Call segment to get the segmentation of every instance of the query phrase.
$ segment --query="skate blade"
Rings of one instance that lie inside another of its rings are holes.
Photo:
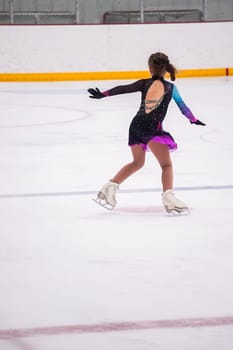
[[[168,215],[171,216],[181,216],[190,215],[190,211],[189,208],[186,207],[182,208],[176,207],[172,209],[170,209],[167,207],[165,207],[166,210]]]
[[[114,207],[108,203],[103,199],[101,199],[97,197],[98,198],[93,198],[93,201],[104,208],[111,211],[115,208]]]

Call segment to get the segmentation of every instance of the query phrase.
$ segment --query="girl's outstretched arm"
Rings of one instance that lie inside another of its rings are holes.
[[[139,80],[130,84],[124,85],[120,85],[108,90],[101,92],[98,88],[94,89],[92,88],[88,89],[88,91],[91,95],[90,98],[95,98],[97,99],[105,97],[110,96],[121,94],[137,92],[142,90],[144,84],[144,80]]]
[[[176,86],[174,84],[173,89],[172,97],[181,111],[183,115],[184,115],[189,119],[190,123],[194,124],[201,125],[205,126],[206,124],[203,123],[195,117],[191,111],[185,103],[182,98]]]

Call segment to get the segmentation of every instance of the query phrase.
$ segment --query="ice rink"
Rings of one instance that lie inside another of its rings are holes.
[[[117,197],[118,205],[114,211],[108,211],[93,202],[96,192],[123,165],[132,159],[127,142],[129,124],[140,104],[140,93],[110,97],[99,100],[89,99],[86,89],[96,86],[103,90],[131,81],[61,82],[51,83],[0,83],[0,90],[0,324],[0,350],[7,350],[211,350],[232,350],[233,338],[233,146],[232,136],[233,128],[233,77],[178,79],[176,84],[185,101],[197,118],[206,123],[205,127],[190,124],[172,101],[163,127],[172,134],[178,144],[178,150],[172,153],[176,196],[191,206],[190,216],[171,217],[165,214],[161,201],[160,169],[152,154],[148,151],[145,167],[122,184]]]

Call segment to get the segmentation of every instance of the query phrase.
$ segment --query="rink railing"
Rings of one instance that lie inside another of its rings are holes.
[[[17,82],[58,81],[64,81],[103,80],[144,79],[149,77],[148,71],[112,71],[108,72],[70,72],[36,73],[0,73],[0,82]],[[195,69],[181,70],[177,72],[177,78],[184,78],[207,77],[229,76],[233,76],[233,67],[229,68],[219,68],[199,69]]]
[[[138,7],[136,6],[134,11],[124,10],[112,11],[108,11],[104,13],[102,18],[96,18],[98,23],[152,23],[189,22],[204,21],[206,18],[206,0],[202,0],[201,9],[176,9],[178,8],[170,9],[145,9],[145,0],[139,0]],[[81,0],[73,0],[73,11],[63,12],[63,10],[55,11],[25,11],[24,6],[20,11],[16,11],[16,4],[15,0],[8,0],[9,7],[8,11],[0,11],[0,22],[12,24],[63,24],[69,23],[76,24],[81,24]]]

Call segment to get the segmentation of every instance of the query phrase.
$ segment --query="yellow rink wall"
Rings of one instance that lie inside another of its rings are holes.
[[[0,73],[0,82],[38,82],[61,81],[77,81],[108,80],[135,79],[148,78],[150,74],[146,71],[123,71],[119,72],[115,71],[116,72],[74,72],[40,73]],[[233,68],[212,68],[208,69],[196,69],[182,70],[177,72],[177,78],[184,78],[207,77],[229,76],[233,76]],[[169,78],[168,74],[166,77]]]

